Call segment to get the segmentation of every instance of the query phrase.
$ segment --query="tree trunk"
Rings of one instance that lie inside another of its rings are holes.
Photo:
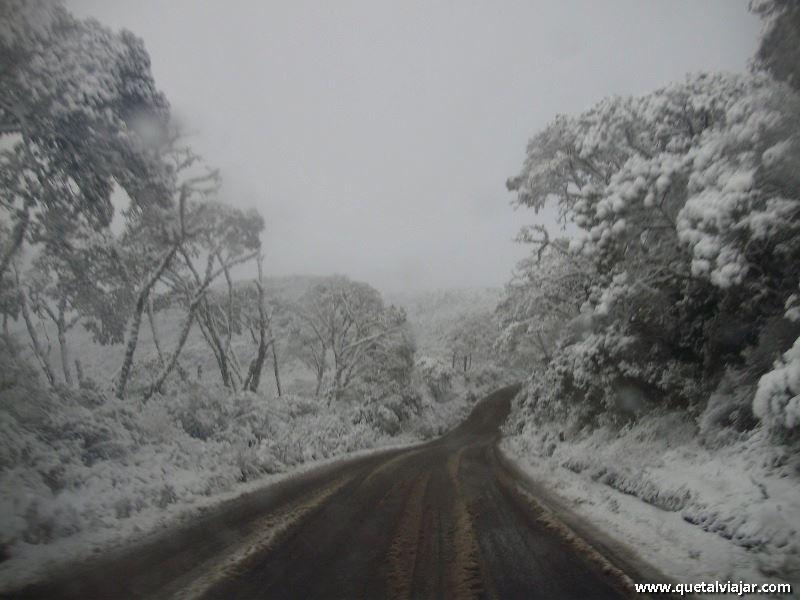
[[[277,392],[278,397],[282,397],[282,392],[279,371],[279,366],[276,348],[277,343],[273,335],[272,348],[273,370],[274,374]]]
[[[233,285],[229,270],[221,256],[218,253],[217,257],[223,271],[227,286],[228,293],[228,297],[226,321],[227,329],[226,333],[225,350],[226,356],[230,351],[233,334],[233,308],[234,300]],[[263,300],[262,296],[259,300]]]
[[[56,324],[57,326],[57,335],[61,357],[62,370],[64,374],[65,384],[69,387],[74,387],[74,384],[69,359],[69,353],[66,339],[65,326],[63,318],[63,314],[61,314]]]
[[[219,253],[217,253],[217,258],[223,272],[226,282],[228,294],[227,310],[226,315],[226,336],[224,345],[222,350],[225,358],[228,379],[232,388],[236,390],[236,382],[232,376],[235,374],[240,385],[242,382],[241,369],[238,362],[238,359],[232,349],[233,327],[234,288],[229,268]]]
[[[175,349],[170,359],[163,369],[161,373],[157,379],[147,391],[144,399],[148,400],[156,391],[160,390],[169,375],[176,366],[178,359],[188,337],[195,315],[195,308],[191,306],[182,329]]]
[[[206,292],[215,275],[212,272],[213,263],[210,259],[207,263],[205,275],[194,296],[187,309],[187,316],[176,346],[175,350],[156,381],[147,391],[144,398],[146,400],[150,398],[156,391],[160,390],[169,375],[178,363],[178,359],[188,337],[189,332],[194,321],[196,312],[200,304],[205,298]]]
[[[75,358],[74,364],[75,362],[76,375],[79,387],[85,387],[86,381],[85,377],[80,360]]]
[[[321,390],[323,380],[326,367],[324,357],[317,366],[316,381],[315,397],[319,397]]]
[[[244,379],[242,375],[242,368],[235,351],[232,347],[230,347],[227,354],[228,360],[229,372],[234,389],[238,386],[243,388],[242,384]]]
[[[539,342],[540,348],[544,356],[546,364],[551,361],[551,357],[548,351],[547,346],[542,338],[541,333],[537,331],[537,337]]]
[[[138,295],[133,318],[129,332],[128,341],[126,345],[126,350],[117,384],[116,395],[119,399],[123,399],[128,381],[138,340],[139,331],[146,301],[153,287],[166,269],[179,248],[180,243],[176,242],[164,256],[155,270],[141,288]]]
[[[268,343],[267,336],[268,321],[264,305],[265,300],[262,282],[263,278],[262,267],[262,259],[260,255],[257,258],[258,278],[256,282],[258,309],[259,321],[259,335],[256,355],[251,362],[245,386],[253,392],[257,391],[259,384],[264,361],[265,362]],[[226,270],[226,276],[228,283],[229,295],[232,294],[232,285]],[[230,306],[230,295],[229,298],[229,316],[232,312]],[[274,349],[274,339],[269,343],[272,343]],[[229,324],[229,334],[230,332],[230,322]]]
[[[256,393],[260,382],[261,373],[266,356],[266,346],[259,344],[256,356],[251,361],[244,384],[244,388]]]
[[[2,278],[11,263],[14,256],[19,250],[25,238],[30,222],[30,209],[33,203],[30,199],[26,199],[22,209],[17,212],[21,213],[19,220],[16,224],[11,234],[11,238],[9,246],[4,253],[0,261],[0,280]]]
[[[148,295],[147,309],[147,313],[153,341],[154,345],[156,349],[159,361],[159,365],[163,368],[165,361],[159,337],[155,323],[153,305],[152,294]]]
[[[144,302],[141,293],[140,293],[129,330],[125,353],[116,388],[116,395],[118,399],[123,399],[131,370],[135,351],[138,343],[138,338],[142,315],[144,308]]]
[[[49,353],[45,353],[42,347],[32,321],[28,304],[27,297],[20,288],[19,294],[22,316],[31,340],[34,352],[48,381],[51,386],[55,385],[55,377],[51,366],[49,362]]]
[[[8,325],[8,314],[3,314],[3,336],[6,347],[9,355],[14,356],[16,355],[16,350],[11,338],[11,336]]]
[[[200,310],[200,319],[204,325],[204,331],[206,340],[212,350],[219,368],[222,382],[225,387],[235,389],[232,380],[227,356],[221,339],[218,334],[210,311],[210,307],[204,301],[204,305]]]
[[[338,402],[340,400],[343,393],[342,384],[342,379],[344,368],[340,366],[336,366],[334,373],[334,376],[331,393],[331,398]]]
[[[148,319],[154,344],[156,348],[160,367],[163,368],[165,360],[163,349],[155,320],[152,294],[148,297],[147,310]],[[179,360],[176,365],[176,369],[182,381],[188,381],[189,376],[187,372],[180,362]]]

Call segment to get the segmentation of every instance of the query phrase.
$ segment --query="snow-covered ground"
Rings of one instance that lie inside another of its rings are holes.
[[[0,527],[6,558],[0,565],[0,589],[9,589],[41,576],[66,559],[72,561],[129,542],[159,528],[191,519],[201,511],[254,489],[327,462],[400,445],[413,444],[445,431],[461,421],[470,409],[476,395],[462,392],[440,403],[424,397],[418,411],[390,435],[377,421],[359,420],[355,407],[344,409],[296,396],[271,398],[243,392],[221,402],[223,391],[197,387],[171,398],[155,398],[146,404],[75,394],[67,411],[63,397],[58,408],[50,407],[54,418],[38,429],[27,428],[26,415],[0,411],[1,452],[4,468],[0,473]],[[103,404],[90,410],[84,405],[89,397]]]
[[[560,495],[567,506],[616,539],[624,543],[674,581],[687,583],[720,581],[787,582],[800,585],[800,484],[797,457],[792,457],[763,442],[758,432],[711,447],[702,444],[693,421],[673,411],[618,429],[604,426],[569,439],[553,424],[536,427],[511,416],[500,449],[534,479]]]

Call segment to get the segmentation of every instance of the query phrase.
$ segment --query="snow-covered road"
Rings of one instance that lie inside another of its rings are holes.
[[[155,539],[16,595],[27,598],[439,598],[627,598],[626,577],[585,544],[568,534],[536,499],[525,493],[495,454],[499,427],[507,416],[516,386],[501,389],[483,400],[464,423],[445,436],[429,444],[372,455],[324,468],[274,485],[230,503],[183,530],[165,532]]]

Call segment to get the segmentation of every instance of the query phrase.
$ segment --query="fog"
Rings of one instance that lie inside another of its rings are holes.
[[[224,174],[223,200],[238,206],[257,206],[266,217],[265,249],[267,274],[343,272],[386,290],[502,285],[526,249],[512,242],[519,225],[538,221],[556,227],[551,215],[522,214],[512,210],[504,180],[519,171],[528,138],[558,113],[577,113],[610,94],[640,94],[699,70],[743,71],[756,46],[758,23],[744,1],[664,2],[235,2],[73,0],[68,7],[79,16],[92,16],[115,28],[126,27],[143,38],[152,58],[154,76],[191,137],[190,144]]]

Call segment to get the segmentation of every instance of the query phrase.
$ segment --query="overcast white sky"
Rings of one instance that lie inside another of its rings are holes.
[[[556,114],[582,111],[609,94],[640,94],[699,70],[743,71],[754,49],[759,23],[746,9],[747,0],[424,1],[329,1],[71,0],[68,5],[79,16],[92,16],[115,28],[126,27],[144,39],[152,58],[154,76],[178,115],[195,134],[191,145],[224,174],[224,200],[240,206],[258,206],[267,220],[265,244],[268,274],[343,272],[386,290],[502,285],[525,250],[511,241],[520,225],[536,221],[535,214],[511,210],[504,180],[520,170],[527,140]]]

